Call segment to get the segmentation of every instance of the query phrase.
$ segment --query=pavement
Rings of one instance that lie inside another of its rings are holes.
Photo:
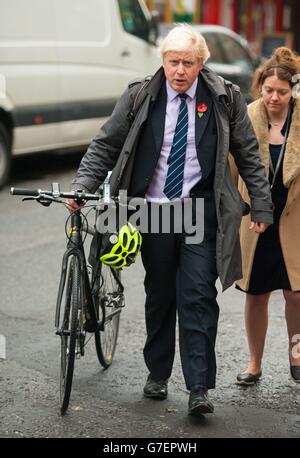
[[[216,347],[218,369],[216,389],[209,392],[215,407],[215,413],[197,418],[187,415],[188,394],[184,385],[178,350],[175,360],[173,373],[169,383],[169,398],[162,402],[142,397],[142,388],[148,375],[141,355],[145,339],[143,269],[140,259],[135,265],[124,271],[123,278],[126,289],[126,306],[123,311],[117,350],[113,364],[108,370],[103,370],[97,361],[93,341],[89,343],[85,357],[76,361],[73,387],[69,411],[63,418],[59,412],[59,339],[54,332],[54,310],[61,258],[66,243],[63,234],[66,211],[63,207],[46,209],[33,203],[22,204],[20,199],[9,196],[8,187],[0,192],[0,210],[2,217],[0,237],[0,275],[1,281],[0,300],[0,334],[6,338],[6,359],[0,359],[0,438],[19,438],[23,437],[46,438],[167,438],[300,438],[300,384],[295,384],[289,377],[287,334],[284,313],[284,300],[280,291],[273,292],[270,303],[269,326],[263,365],[263,376],[257,385],[245,388],[235,384],[236,375],[247,366],[247,346],[243,318],[244,295],[232,287],[222,294],[218,282],[220,311],[219,328]],[[74,171],[72,164],[59,172],[49,166],[32,176],[18,178],[12,184],[25,187],[49,186],[50,181],[59,181],[66,190]]]

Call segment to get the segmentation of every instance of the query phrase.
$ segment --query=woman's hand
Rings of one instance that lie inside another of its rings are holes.
[[[258,222],[251,221],[251,223],[249,227],[250,230],[254,229],[256,233],[263,233],[270,225],[270,223],[266,223]]]

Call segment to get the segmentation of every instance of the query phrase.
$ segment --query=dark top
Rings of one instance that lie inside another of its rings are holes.
[[[274,206],[274,221],[273,225],[269,226],[266,231],[259,236],[254,257],[248,293],[253,294],[264,294],[276,290],[281,289],[291,290],[291,288],[287,273],[285,264],[282,253],[279,236],[279,220],[287,200],[288,190],[283,183],[283,157],[271,193]],[[280,153],[282,145],[275,145],[269,144],[270,157],[273,165],[273,170],[275,170]],[[269,180],[271,185],[273,179],[273,174],[270,168]],[[281,132],[284,136],[286,128],[286,122]]]

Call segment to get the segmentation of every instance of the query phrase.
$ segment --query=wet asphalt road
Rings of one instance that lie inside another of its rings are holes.
[[[49,188],[52,181],[59,181],[62,189],[66,190],[80,159],[80,154],[66,155],[47,155],[15,161],[10,184],[0,192],[1,229],[0,234],[1,265],[0,334],[6,337],[6,359],[0,360],[0,437],[104,437],[108,438],[141,437],[151,438],[234,437],[300,437],[300,386],[290,381],[287,351],[287,337],[281,291],[274,293],[270,305],[269,333],[267,338],[262,379],[257,386],[245,389],[235,384],[236,373],[246,367],[246,342],[243,319],[243,295],[233,288],[219,294],[220,316],[217,344],[218,372],[216,389],[209,393],[215,405],[215,414],[196,418],[187,416],[188,394],[185,390],[178,353],[169,387],[169,398],[165,401],[155,401],[143,398],[141,392],[147,374],[142,357],[142,350],[145,337],[144,312],[143,269],[140,262],[123,273],[126,290],[126,306],[123,312],[118,346],[113,365],[105,372],[98,364],[92,340],[84,358],[76,362],[72,395],[68,414],[62,418],[59,413],[59,339],[54,333],[54,313],[61,258],[65,246],[64,227],[67,211],[62,207],[53,205],[48,209],[33,203],[21,203],[21,198],[9,196],[9,187]]]

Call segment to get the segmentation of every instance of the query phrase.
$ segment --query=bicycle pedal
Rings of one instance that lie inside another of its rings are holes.
[[[116,308],[123,308],[125,305],[125,300],[123,296],[122,298],[117,299],[119,300],[112,301],[114,302],[113,306]]]
[[[103,299],[103,303],[105,307],[117,308],[121,308],[125,306],[125,300],[123,295],[122,297],[106,299],[106,298]]]

